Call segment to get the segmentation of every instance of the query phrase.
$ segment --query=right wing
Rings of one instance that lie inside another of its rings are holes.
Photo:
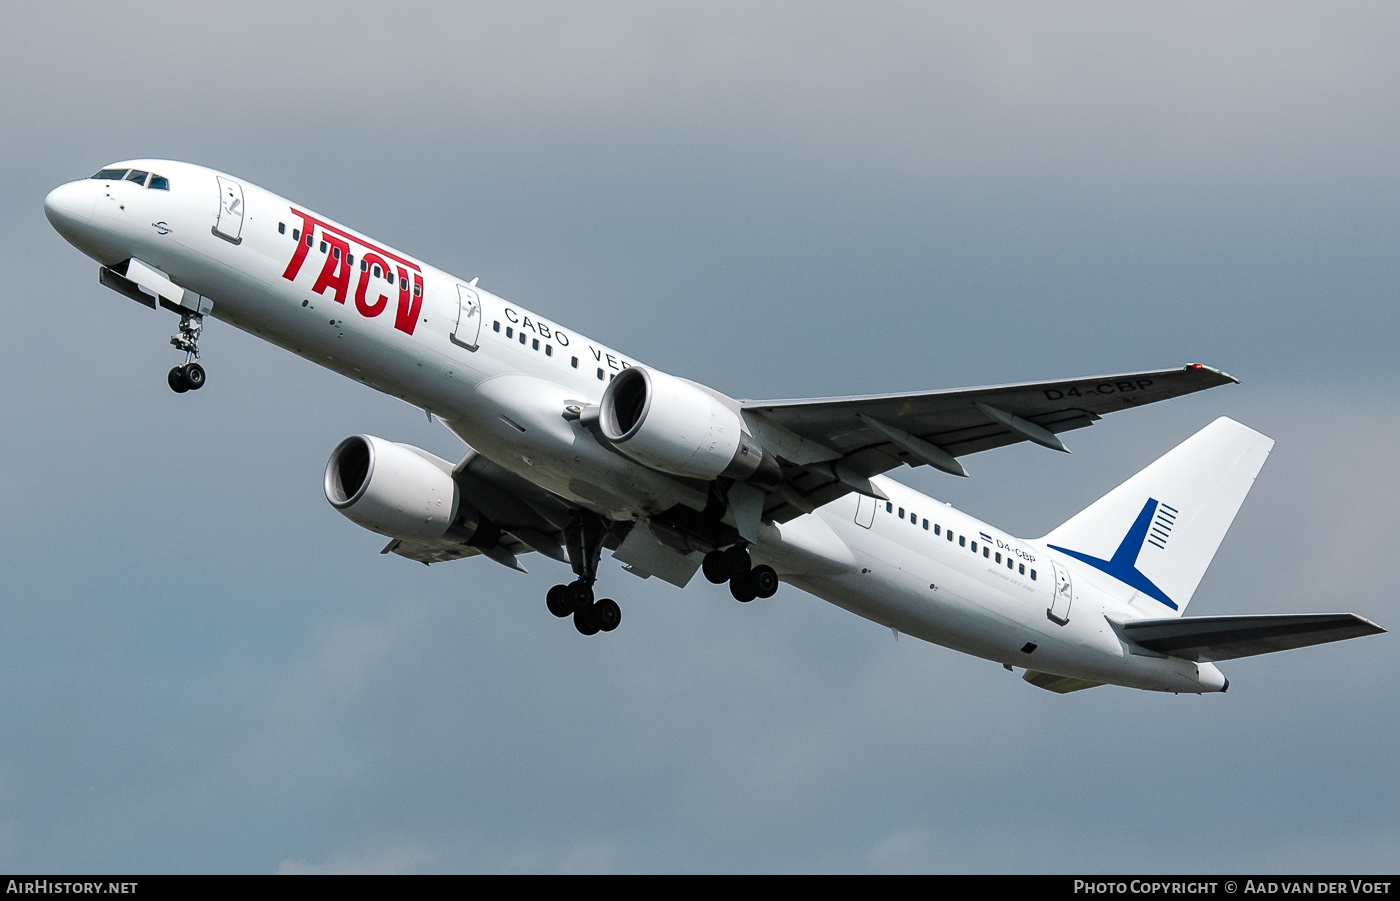
[[[1181,368],[1087,378],[896,394],[742,402],[743,411],[763,445],[792,466],[784,466],[784,480],[765,505],[763,518],[782,522],[834,500],[853,490],[870,494],[869,477],[906,465],[929,465],[957,475],[967,475],[955,458],[1027,440],[1059,450],[1067,450],[1055,434],[1088,426],[1108,413],[1172,398],[1237,381],[1228,374],[1198,363]]]

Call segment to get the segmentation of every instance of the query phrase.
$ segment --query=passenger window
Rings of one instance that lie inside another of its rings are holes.
[[[354,258],[353,254],[347,254],[347,265],[353,267],[354,263]]]
[[[157,175],[152,175],[148,188],[159,190],[169,190],[169,181],[164,177]]]
[[[961,548],[966,546],[966,536],[959,536],[958,543]],[[950,531],[949,535],[951,541],[952,536]]]
[[[421,297],[423,289],[421,284],[415,282],[413,293],[415,297]]]
[[[523,345],[526,344],[527,338],[523,331],[519,333],[519,343]]]
[[[538,339],[532,339],[532,349],[537,351],[540,347],[540,343]]]
[[[399,282],[400,290],[405,291],[408,289],[408,281],[407,277],[401,276]]]
[[[1030,576],[1033,581],[1037,579],[1037,573],[1035,569],[1030,570]]]
[[[1002,556],[999,552],[995,556],[996,561],[999,565],[1002,561]]]
[[[887,502],[886,507],[888,513],[893,513],[893,506],[892,502]]]
[[[125,175],[128,170],[124,169],[103,169],[90,178],[104,180],[121,180]]]
[[[926,518],[922,522],[922,528],[925,530],[929,530],[929,522]]]
[[[139,186],[144,186],[149,174],[147,171],[133,170],[127,175],[126,180],[136,183]]]
[[[552,345],[546,344],[545,348],[545,352],[546,356],[552,356]]]
[[[938,524],[934,524],[933,529],[934,534],[937,535],[941,534],[941,526]]]
[[[328,245],[324,240],[320,242],[319,250],[323,253],[326,253],[328,249]]]
[[[278,226],[278,230],[279,234],[286,234],[286,228],[285,223],[279,221]]]
[[[976,541],[971,541],[971,551],[975,554],[978,550],[978,546]]]
[[[577,369],[578,367],[578,358],[575,356],[571,358],[571,367]]]
[[[982,549],[982,555],[986,558],[990,557],[990,552],[988,547],[984,545]]]
[[[1020,564],[1019,567],[1019,574],[1024,575],[1025,573],[1025,568],[1024,564]]]
[[[339,260],[341,257],[341,251],[338,247],[332,249],[332,256],[335,260]]]
[[[904,519],[905,511],[903,507],[898,508],[898,514],[899,518]]]
[[[293,235],[294,241],[300,242],[300,229],[293,229],[292,235]]]
[[[1015,565],[1009,556],[1006,561],[1007,566],[1009,570],[1014,570]]]
[[[313,236],[311,232],[307,232],[304,239],[307,247],[313,246]]]
[[[514,334],[512,326],[506,326],[506,336],[508,339],[512,338]]]
[[[601,368],[597,368],[597,380],[604,380],[604,370]]]
[[[381,276],[381,268],[377,265],[373,267],[372,275],[377,278]],[[496,330],[499,331],[499,322],[496,323],[497,327]]]
[[[362,258],[360,267],[362,272],[368,271],[368,261]]]
[[[495,320],[493,323],[493,331],[499,333],[501,329],[500,322]]]

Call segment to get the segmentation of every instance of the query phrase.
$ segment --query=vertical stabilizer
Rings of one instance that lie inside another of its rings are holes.
[[[1041,539],[1050,547],[1115,579],[1122,588],[1121,596],[1164,617],[1182,614],[1274,444],[1272,439],[1222,416]]]

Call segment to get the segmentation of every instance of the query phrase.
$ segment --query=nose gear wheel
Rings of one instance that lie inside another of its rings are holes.
[[[173,347],[186,352],[186,363],[171,369],[168,375],[168,383],[170,388],[177,393],[183,393],[203,387],[206,379],[206,372],[198,361],[199,355],[198,344],[203,325],[203,317],[200,313],[185,311],[181,315],[178,333],[169,340]]]

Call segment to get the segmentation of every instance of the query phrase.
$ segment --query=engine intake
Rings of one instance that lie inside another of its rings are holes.
[[[328,501],[354,523],[385,536],[403,539],[426,540],[450,537],[464,542],[473,538],[482,523],[477,510],[462,499],[452,476],[452,464],[418,448],[367,435],[347,437],[334,450],[326,467],[324,487]]]
[[[777,481],[781,474],[775,460],[744,430],[741,416],[709,392],[688,381],[643,367],[631,367],[616,375],[608,385],[600,402],[598,428],[604,438],[622,453],[643,464],[669,474],[708,480],[721,476],[738,480]]]

